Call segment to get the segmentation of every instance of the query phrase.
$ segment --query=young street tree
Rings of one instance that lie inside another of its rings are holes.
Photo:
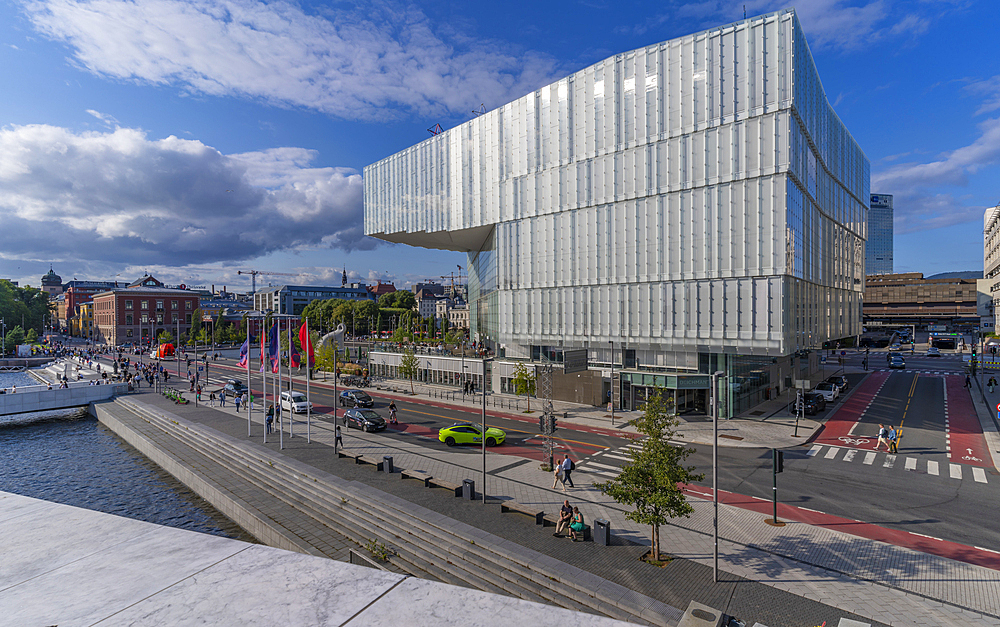
[[[408,350],[403,353],[399,368],[399,373],[410,380],[411,384],[411,393],[415,394],[413,386],[413,378],[417,375],[419,366],[418,358],[412,350]]]
[[[595,487],[619,503],[634,507],[633,511],[626,513],[626,519],[651,526],[652,549],[650,555],[652,560],[660,560],[659,527],[668,523],[671,518],[682,516],[688,517],[693,510],[678,484],[699,481],[704,478],[704,474],[695,474],[693,466],[686,467],[681,464],[695,450],[670,444],[669,440],[674,436],[674,429],[678,423],[676,417],[668,413],[668,407],[658,390],[646,403],[644,413],[634,423],[638,431],[646,436],[640,450],[630,449],[631,462],[625,465],[617,478],[605,482],[595,483]]]
[[[517,363],[513,371],[512,383],[514,384],[516,394],[520,395],[525,394],[527,401],[527,412],[530,412],[530,395],[535,392],[535,388],[536,376],[533,372],[529,373],[526,367],[523,363]]]

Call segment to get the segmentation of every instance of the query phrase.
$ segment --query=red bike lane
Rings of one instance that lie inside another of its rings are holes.
[[[833,530],[859,537],[996,570],[1000,570],[1000,552],[948,541],[925,535],[883,527],[873,524],[783,504],[778,502],[778,520],[792,521]],[[765,524],[763,519],[772,517],[773,502],[763,499],[719,490],[719,502],[762,514],[761,524]],[[697,498],[712,500],[712,491],[708,487],[681,485],[684,493]]]
[[[951,462],[988,468],[992,468],[992,460],[971,395],[971,389],[964,386],[965,377],[959,375],[946,375],[947,395],[945,401],[946,435],[949,446],[949,457]]]
[[[814,443],[859,448],[874,448],[877,438],[861,438],[851,433],[891,375],[886,372],[877,372],[871,374],[861,382],[855,391],[827,420],[821,428],[810,441]]]

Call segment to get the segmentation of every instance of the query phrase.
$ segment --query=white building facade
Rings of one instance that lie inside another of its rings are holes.
[[[986,210],[984,214],[984,272],[983,276],[984,286],[979,291],[986,291],[990,294],[992,309],[994,316],[993,329],[997,328],[997,310],[1000,305],[1000,203],[994,207]]]
[[[624,381],[633,385],[649,373],[757,370],[827,340],[860,334],[870,163],[828,103],[795,12],[785,10],[617,55],[364,168],[366,234],[393,242],[468,252],[471,335],[509,358],[558,357],[563,349],[588,348],[591,363],[625,368]],[[738,387],[761,397],[808,366],[789,363],[786,369]]]

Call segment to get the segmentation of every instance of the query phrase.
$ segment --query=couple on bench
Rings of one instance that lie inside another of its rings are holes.
[[[571,539],[575,542],[579,540],[583,540],[583,533],[585,526],[582,515],[579,511],[578,507],[570,507],[568,500],[564,500],[564,503],[560,510],[560,515],[556,527],[556,531],[553,535],[557,537],[563,537],[562,532],[568,527]]]

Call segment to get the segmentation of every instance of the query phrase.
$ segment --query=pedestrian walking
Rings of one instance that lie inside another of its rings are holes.
[[[564,482],[569,484],[569,487],[575,488],[571,478],[572,471],[575,469],[575,463],[569,458],[568,454],[566,454],[562,463],[562,467],[564,476]]]
[[[867,357],[862,360],[863,369],[866,371],[868,370],[868,362]]]
[[[226,394],[224,389],[220,392],[219,399],[220,403],[220,407],[225,407],[226,405]]]
[[[997,381],[995,377],[991,376],[988,381],[988,384],[990,393],[993,393],[994,391],[995,386],[997,385]]]
[[[277,428],[280,429],[282,428],[282,422],[281,424],[282,416],[282,408],[280,402],[275,406],[275,423]]]
[[[196,400],[197,402],[201,402],[202,398],[201,399],[202,392],[202,388],[199,384],[196,389]]]
[[[269,434],[272,432],[272,428],[274,416],[274,408],[273,404],[268,406],[265,422],[266,428],[266,433]]]
[[[879,450],[879,447],[884,443],[886,445],[888,451],[889,445],[887,439],[888,435],[888,431],[883,424],[879,424],[878,438],[875,450]]]
[[[249,410],[253,410],[254,403],[255,399],[254,395],[251,392],[249,395]]]
[[[236,413],[239,413],[242,399],[241,395],[237,395],[234,397],[234,401]]]
[[[897,453],[897,433],[895,428],[890,425],[888,432],[887,438],[888,442],[887,444],[889,452],[893,454]]]
[[[339,444],[342,448],[344,446],[342,438],[341,429],[340,425],[338,423],[335,427],[335,446]]]
[[[554,467],[554,477],[552,487],[554,490],[561,481],[563,485],[563,489],[565,492],[565,484],[563,472],[561,463],[557,463]]]
[[[215,407],[216,400],[216,396],[214,392],[211,392],[209,398],[210,407]]]
[[[971,379],[969,375],[967,374],[965,381],[965,387],[970,388],[971,388]]]

